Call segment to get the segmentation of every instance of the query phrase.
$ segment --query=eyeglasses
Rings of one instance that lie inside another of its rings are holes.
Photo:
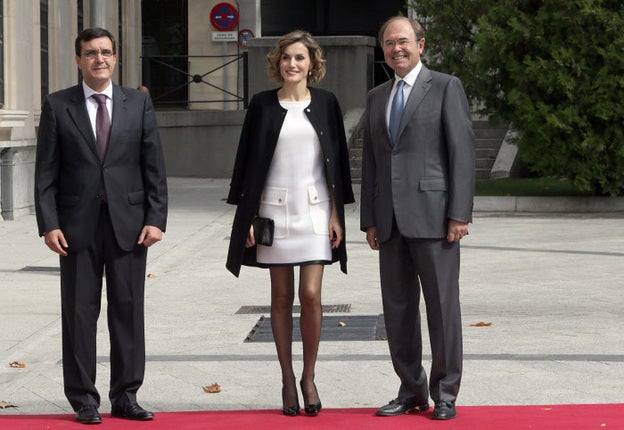
[[[90,60],[95,59],[99,53],[103,58],[107,59],[111,58],[114,54],[112,50],[105,49],[100,51],[96,50],[87,50],[80,54]]]
[[[396,45],[401,46],[399,47],[404,47],[410,44],[411,43],[418,42],[418,40],[412,40],[405,38],[400,38],[402,39],[394,40],[390,39],[383,42],[383,46],[386,48],[392,48]]]

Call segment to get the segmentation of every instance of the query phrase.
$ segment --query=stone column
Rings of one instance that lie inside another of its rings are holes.
[[[36,141],[35,130],[35,123],[38,118],[40,107],[40,38],[39,1],[4,0],[4,24],[5,34],[11,36],[4,39],[5,104],[0,111],[0,188],[2,218],[11,220],[15,216],[29,212],[34,202],[33,196],[34,158]]]
[[[122,3],[122,10],[121,15],[123,35],[121,39],[123,44],[122,57],[121,59],[123,66],[122,70],[124,86],[136,88],[143,83],[141,78],[142,62],[141,58],[142,50],[141,2],[138,0],[124,0]]]
[[[49,89],[50,93],[78,84],[78,69],[76,65],[74,44],[77,33],[77,4],[76,0],[50,0],[49,3],[48,32],[49,50]]]

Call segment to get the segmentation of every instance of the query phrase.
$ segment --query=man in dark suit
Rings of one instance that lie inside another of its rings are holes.
[[[95,386],[96,372],[96,331],[101,302],[102,276],[106,275],[111,364],[110,398],[113,416],[136,420],[150,420],[154,415],[137,405],[136,394],[143,381],[145,366],[144,315],[144,289],[147,248],[162,239],[167,217],[167,190],[164,160],[151,99],[145,92],[113,85],[111,79],[116,63],[116,46],[112,33],[100,28],[90,28],[80,33],[75,42],[76,62],[82,73],[82,84],[51,94],[45,98],[39,127],[35,175],[35,201],[38,229],[48,247],[60,255],[63,347],[63,369],[65,393],[76,414],[77,421],[88,424],[100,423],[100,396]]]
[[[377,411],[377,415],[390,416],[429,409],[429,393],[435,404],[433,419],[450,419],[456,416],[455,404],[462,373],[462,337],[458,282],[460,259],[459,241],[468,233],[468,225],[471,220],[474,186],[474,138],[468,103],[461,83],[458,78],[428,70],[419,60],[425,44],[423,28],[416,22],[403,17],[393,17],[382,26],[379,37],[386,63],[395,71],[395,79],[378,86],[369,92],[367,99],[361,190],[361,227],[371,248],[379,251],[380,275],[385,323],[393,365],[401,383],[397,398]],[[419,305],[421,287],[424,296],[432,355],[432,363],[429,386],[422,362],[422,344]]]

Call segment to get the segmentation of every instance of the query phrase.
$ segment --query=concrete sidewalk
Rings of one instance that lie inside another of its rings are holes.
[[[468,238],[463,240],[461,286],[463,313],[465,369],[458,405],[548,404],[569,403],[624,403],[624,311],[624,221],[622,213],[566,214],[557,215],[477,212]],[[244,306],[269,307],[268,271],[245,267],[237,280],[224,267],[234,207],[225,203],[229,180],[170,178],[170,223],[164,240],[150,249],[146,285],[147,372],[138,400],[146,408],[156,411],[281,408],[280,373],[272,342],[244,342],[262,315],[269,316],[262,308],[255,313],[236,313]],[[72,413],[62,388],[58,259],[37,236],[34,215],[0,224],[0,399],[18,407],[0,410],[0,414]],[[316,381],[324,407],[377,407],[394,398],[399,384],[389,359],[387,343],[373,338],[366,340],[321,342]],[[341,273],[337,265],[326,268],[323,295],[324,305],[350,305],[349,312],[325,313],[326,317],[377,316],[382,313],[376,253],[369,249],[359,228],[359,206],[347,205],[348,276]],[[106,320],[103,308],[98,343],[98,387],[103,398],[101,413],[111,410],[107,397],[109,372]],[[217,382],[224,390],[217,394],[204,394],[202,387]],[[294,345],[296,373],[301,373],[301,344]],[[24,369],[10,368],[9,362],[24,362]],[[488,327],[471,326],[479,322],[493,323]]]

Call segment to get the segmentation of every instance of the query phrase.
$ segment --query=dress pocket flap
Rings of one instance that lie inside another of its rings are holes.
[[[286,200],[288,188],[270,187],[265,187],[261,199],[261,203],[264,204],[282,206],[286,204]]]
[[[422,191],[429,191],[427,190],[436,191],[447,191],[447,181],[443,178],[422,178],[419,183],[419,189]]]
[[[330,199],[329,191],[328,191],[327,187],[321,187],[312,185],[308,187],[308,192],[309,200],[310,204],[317,204],[326,201]]]

